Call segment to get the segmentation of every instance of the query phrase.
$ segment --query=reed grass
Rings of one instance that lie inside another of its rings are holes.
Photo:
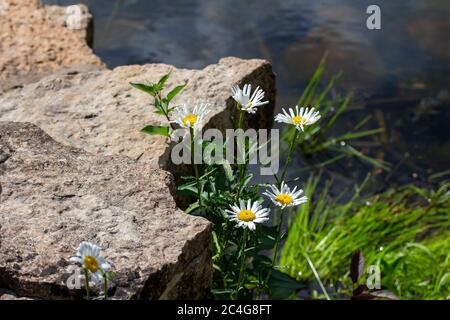
[[[364,196],[361,191],[367,181],[353,191],[351,198],[346,201],[340,201],[341,197],[331,198],[328,191],[333,183],[329,180],[318,194],[317,189],[320,177],[316,176],[309,179],[305,191],[311,201],[295,212],[291,212],[287,238],[281,254],[280,265],[285,266],[288,274],[303,282],[315,281],[317,277],[330,288],[335,287],[338,282],[342,284],[344,290],[352,288],[348,272],[351,256],[356,250],[362,250],[366,258],[366,265],[380,265],[382,273],[382,285],[404,298],[445,298],[449,293],[449,262],[450,202],[448,184],[443,184],[435,189],[430,190],[409,185],[396,189],[392,189],[377,195]],[[348,192],[343,192],[342,196],[348,196]],[[332,289],[336,295],[340,290]],[[317,273],[310,267],[312,263]]]

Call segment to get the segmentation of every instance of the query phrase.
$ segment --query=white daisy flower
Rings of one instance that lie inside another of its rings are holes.
[[[268,185],[271,191],[267,190],[263,194],[269,197],[272,202],[277,206],[284,208],[299,205],[308,201],[306,196],[300,197],[304,190],[301,189],[297,191],[297,186],[292,190],[282,181],[280,190],[276,185]]]
[[[83,269],[86,269],[90,271],[91,279],[97,284],[103,283],[102,282],[103,277],[102,272],[108,272],[111,268],[110,264],[106,262],[104,258],[100,254],[100,248],[97,246],[89,242],[84,241],[79,244],[76,256],[71,258],[70,261],[80,263]]]
[[[257,201],[253,202],[249,199],[246,204],[243,200],[240,200],[239,206],[236,204],[230,206],[231,210],[225,210],[229,219],[237,222],[237,227],[247,228],[255,231],[256,227],[255,223],[261,223],[269,220],[268,216],[271,211],[267,208],[263,208],[261,204]]]
[[[187,102],[184,102],[183,104],[175,108],[172,114],[174,120],[171,122],[176,123],[182,127],[187,129],[192,128],[195,130],[201,129],[205,117],[210,111],[206,109],[210,106],[207,104],[197,104],[192,110],[189,107]]]
[[[261,101],[264,97],[264,91],[258,87],[255,90],[251,95],[251,84],[245,84],[242,90],[236,85],[231,88],[232,96],[236,102],[240,105],[241,110],[245,111],[248,113],[256,113],[257,107],[269,103],[269,101]]]
[[[301,107],[295,106],[295,112],[293,108],[289,108],[289,114],[283,107],[282,112],[275,117],[275,121],[290,124],[296,126],[297,129],[304,131],[304,126],[310,125],[314,123],[320,119],[320,113],[313,108],[307,108]]]

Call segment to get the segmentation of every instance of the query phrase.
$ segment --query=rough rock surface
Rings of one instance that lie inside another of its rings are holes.
[[[64,67],[78,65],[95,65],[102,67],[103,63],[92,51],[88,44],[92,43],[92,16],[85,5],[77,5],[77,7],[43,6],[39,0],[0,0],[0,92],[35,81],[57,69]]]
[[[0,120],[7,121],[33,122],[43,129],[58,141],[78,147],[94,153],[121,154],[155,164],[172,172],[176,171],[171,165],[168,139],[158,136],[149,136],[140,132],[141,128],[149,124],[155,125],[168,124],[164,117],[154,113],[152,97],[130,86],[128,82],[155,82],[167,72],[172,71],[167,90],[176,85],[187,82],[187,87],[173,101],[174,106],[185,100],[194,103],[198,101],[209,102],[211,110],[207,118],[207,126],[222,129],[235,127],[237,112],[234,101],[231,97],[230,87],[235,84],[249,83],[261,86],[265,91],[270,104],[261,107],[257,114],[247,118],[252,127],[268,128],[272,119],[275,97],[275,77],[269,63],[264,60],[245,60],[229,57],[220,60],[218,64],[210,65],[201,70],[178,69],[166,64],[154,64],[119,67],[113,70],[101,70],[90,72],[71,72],[55,74],[44,78],[38,82],[8,92],[0,96]]]
[[[130,296],[141,299],[194,299],[203,297],[211,279],[210,227],[208,221],[187,215],[177,208],[172,196],[174,187],[172,175],[156,167],[176,173],[179,168],[172,165],[169,159],[171,144],[163,137],[145,135],[139,131],[143,126],[167,124],[167,119],[153,113],[153,98],[129,86],[129,82],[154,82],[169,71],[168,90],[181,83],[188,82],[188,86],[172,103],[176,105],[187,99],[191,104],[201,101],[209,103],[211,108],[205,126],[221,129],[232,128],[237,120],[237,111],[229,90],[232,85],[247,83],[264,88],[269,103],[255,115],[247,117],[247,125],[256,128],[266,128],[271,124],[275,102],[275,77],[268,61],[226,58],[201,70],[180,69],[164,64],[129,66],[108,70],[88,46],[92,41],[92,17],[85,6],[81,6],[81,25],[73,30],[72,12],[61,6],[43,6],[39,0],[0,0],[0,120],[17,122],[0,122],[0,289],[0,299],[56,299],[81,297],[83,290],[70,290],[65,283],[74,270],[68,259],[74,255],[79,242],[87,240],[102,246],[105,257],[114,264],[115,275],[110,295],[118,299]],[[39,125],[46,133],[30,122]]]
[[[0,287],[13,291],[19,297],[54,299],[80,297],[82,290],[69,290],[66,285],[72,267],[68,259],[75,254],[78,245],[83,239],[98,244],[107,260],[113,263],[116,274],[110,294],[117,298],[127,298],[129,293],[140,299],[177,298],[201,298],[209,284],[211,273],[211,261],[209,244],[210,232],[209,222],[201,218],[188,215],[177,209],[171,194],[173,183],[172,176],[167,172],[152,168],[148,163],[139,163],[127,157],[97,155],[58,143],[35,125],[28,123],[0,122]]]
[[[29,298],[23,297],[19,297],[13,292],[8,290],[0,289],[0,301],[3,300],[32,300]]]

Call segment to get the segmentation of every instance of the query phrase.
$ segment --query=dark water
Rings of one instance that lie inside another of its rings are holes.
[[[236,1],[126,0],[63,0],[44,2],[66,5],[82,2],[88,5],[95,17],[95,32],[94,51],[111,67],[127,64],[161,62],[189,68],[201,68],[229,55],[245,58],[264,58],[270,60],[277,75],[278,94],[277,101],[278,107],[291,105],[295,103],[323,54],[328,51],[327,76],[344,71],[337,90],[356,92],[354,106],[336,126],[335,133],[344,132],[365,115],[373,114],[372,126],[387,129],[382,136],[355,143],[356,147],[391,163],[393,173],[385,173],[385,179],[393,183],[403,183],[415,180],[425,181],[432,175],[449,169],[450,155],[449,123],[450,91],[450,0],[375,1],[381,8],[383,30],[367,30],[366,25],[366,9],[373,1],[336,0],[317,1],[285,0]],[[343,181],[351,181],[355,171],[359,177],[372,169],[368,165],[356,170],[353,164],[343,161],[337,177]]]

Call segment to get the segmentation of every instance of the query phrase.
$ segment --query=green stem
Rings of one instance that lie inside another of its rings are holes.
[[[84,281],[85,283],[86,297],[88,301],[90,299],[89,284],[89,278],[88,269],[86,268],[84,268]]]
[[[218,263],[221,263],[221,261],[224,255],[225,251],[226,248],[229,240],[229,233],[227,229],[227,225],[228,227],[227,223],[224,227],[224,234],[225,234],[221,240],[219,245],[220,247],[220,252],[218,260]]]
[[[292,155],[296,145],[296,141],[298,137],[299,131],[300,130],[294,129],[295,131],[292,139],[290,145],[287,159],[284,166],[279,184],[279,187],[281,184],[284,180],[287,169],[292,157]]]
[[[164,112],[164,114],[169,123],[169,124],[172,129],[172,130],[176,130],[176,129],[171,121],[171,120],[167,113]]]
[[[221,241],[221,251],[218,260],[218,264],[221,264],[222,262],[223,257],[228,244],[230,232],[229,233],[227,229],[228,225],[227,223],[224,228],[224,232],[225,234],[224,239],[225,240]],[[226,278],[227,276],[227,270],[225,269],[226,270],[222,270],[222,280],[224,288],[227,288]],[[227,266],[223,265],[224,268]]]
[[[171,130],[175,130],[175,128],[169,116],[167,111],[169,106],[167,103],[167,110],[163,108],[161,108],[163,112],[164,115],[168,121],[170,126],[173,129]],[[157,96],[156,98],[155,96],[155,104],[159,104],[159,106],[162,99],[161,95],[158,91]]]
[[[239,273],[238,280],[236,288],[236,290],[234,293],[234,298],[237,298],[238,293],[240,288],[241,287],[244,276],[245,262],[245,251],[247,239],[247,228],[244,228],[242,241],[241,250],[241,259]]]
[[[243,164],[238,164],[238,183],[236,197],[236,201],[238,201],[240,197],[242,178],[243,180],[243,174],[245,177],[245,170],[246,166],[245,163]],[[240,111],[238,125],[237,129],[243,129],[243,125],[244,121],[245,111],[239,109]],[[245,142],[244,140],[244,145],[241,151],[244,151],[244,162],[246,161],[245,150]]]
[[[315,277],[318,282],[321,289],[327,300],[331,300],[325,288],[315,267],[314,266],[314,265],[307,255],[305,253],[305,256],[310,267]]]
[[[190,128],[191,148],[191,159],[194,169],[197,186],[198,197],[199,205],[202,206],[201,191],[200,183],[199,172],[197,164],[195,164],[194,145],[195,145],[194,138],[194,129],[192,128]]]
[[[276,242],[275,241],[275,246],[273,250],[272,263],[271,269],[269,271],[264,283],[262,284],[266,285],[270,279],[272,271],[274,267],[277,260],[279,248],[281,240],[281,228],[283,223],[285,210],[282,209],[280,215],[280,220],[278,224]]]
[[[102,271],[103,283],[104,299],[105,300],[109,299],[108,298],[108,293],[107,276],[106,274],[102,269],[101,273]]]
[[[241,110],[238,112],[240,112],[238,124],[238,129],[243,129],[243,125],[244,121],[245,111]]]
[[[278,224],[278,216],[277,209],[275,206],[274,210],[273,221],[273,226],[277,226]]]

